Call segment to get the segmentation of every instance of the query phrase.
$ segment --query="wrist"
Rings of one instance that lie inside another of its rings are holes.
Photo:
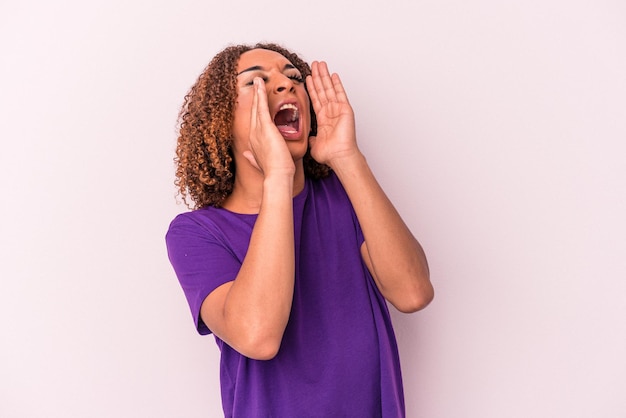
[[[265,175],[263,181],[263,186],[264,190],[269,188],[272,189],[278,189],[285,188],[290,189],[293,187],[294,179],[294,174],[287,170],[285,171],[273,171]]]
[[[334,157],[327,162],[327,166],[328,164],[334,172],[335,171],[338,175],[343,172],[348,172],[362,168],[367,166],[367,162],[365,157],[358,149],[353,152],[340,154]]]

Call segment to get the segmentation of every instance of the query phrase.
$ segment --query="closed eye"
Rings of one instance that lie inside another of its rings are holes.
[[[252,78],[249,82],[245,83],[245,86],[252,86],[254,83],[254,78]],[[267,83],[268,79],[267,77],[261,77],[264,83]]]
[[[286,77],[293,81],[297,83],[303,83],[304,79],[298,74],[293,74],[289,75],[286,75]],[[254,77],[244,84],[246,86],[252,86],[254,83],[254,78],[256,77]],[[269,79],[267,76],[255,76],[262,78],[263,82],[267,83]]]

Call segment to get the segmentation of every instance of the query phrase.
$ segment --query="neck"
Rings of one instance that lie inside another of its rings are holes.
[[[235,213],[248,214],[255,214],[259,213],[263,194],[263,186],[264,178],[263,174],[249,164],[243,167],[237,167],[235,177],[233,192],[228,196],[223,205],[224,208]],[[296,161],[296,171],[294,177],[292,197],[295,196],[303,190],[305,181],[304,170],[302,160]]]

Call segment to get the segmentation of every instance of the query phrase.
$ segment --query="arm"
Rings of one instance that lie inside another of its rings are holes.
[[[319,162],[326,163],[336,172],[350,199],[360,223],[365,239],[361,252],[364,260],[384,297],[399,310],[403,312],[413,312],[423,308],[432,300],[434,293],[424,252],[387,197],[372,173],[364,157],[357,148],[353,112],[339,78],[336,74],[330,75],[325,63],[313,62],[312,67],[312,76],[307,79],[307,85],[312,102],[318,118],[318,135],[310,141],[312,156]]]
[[[287,180],[277,178],[264,181],[263,202],[251,236],[249,247],[239,272],[234,281],[228,282],[211,292],[202,304],[201,317],[209,329],[217,336],[243,355],[255,359],[262,360],[271,359],[277,354],[289,316],[293,296],[294,264],[294,254],[292,210],[292,189]]]
[[[401,312],[414,312],[427,306],[433,298],[434,292],[429,279],[429,271],[425,255],[421,247],[401,218],[377,182],[364,157],[360,154],[352,158],[332,161],[330,164],[342,183],[352,203],[362,228],[365,239],[361,249],[362,256],[379,289],[385,298]]]
[[[278,351],[291,309],[294,284],[294,259],[293,205],[292,200],[295,166],[282,137],[272,122],[267,109],[267,99],[263,84],[255,81],[256,88],[251,113],[250,145],[252,151],[246,151],[244,156],[263,173],[262,194],[259,213],[252,232],[248,250],[235,280],[218,287],[202,303],[201,314],[203,320],[213,333],[243,355],[256,359],[271,359]]]

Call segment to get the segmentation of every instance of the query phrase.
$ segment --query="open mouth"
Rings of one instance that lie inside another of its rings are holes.
[[[280,132],[284,135],[297,134],[299,130],[299,111],[297,107],[293,104],[283,104],[279,110],[274,118],[274,122]]]

